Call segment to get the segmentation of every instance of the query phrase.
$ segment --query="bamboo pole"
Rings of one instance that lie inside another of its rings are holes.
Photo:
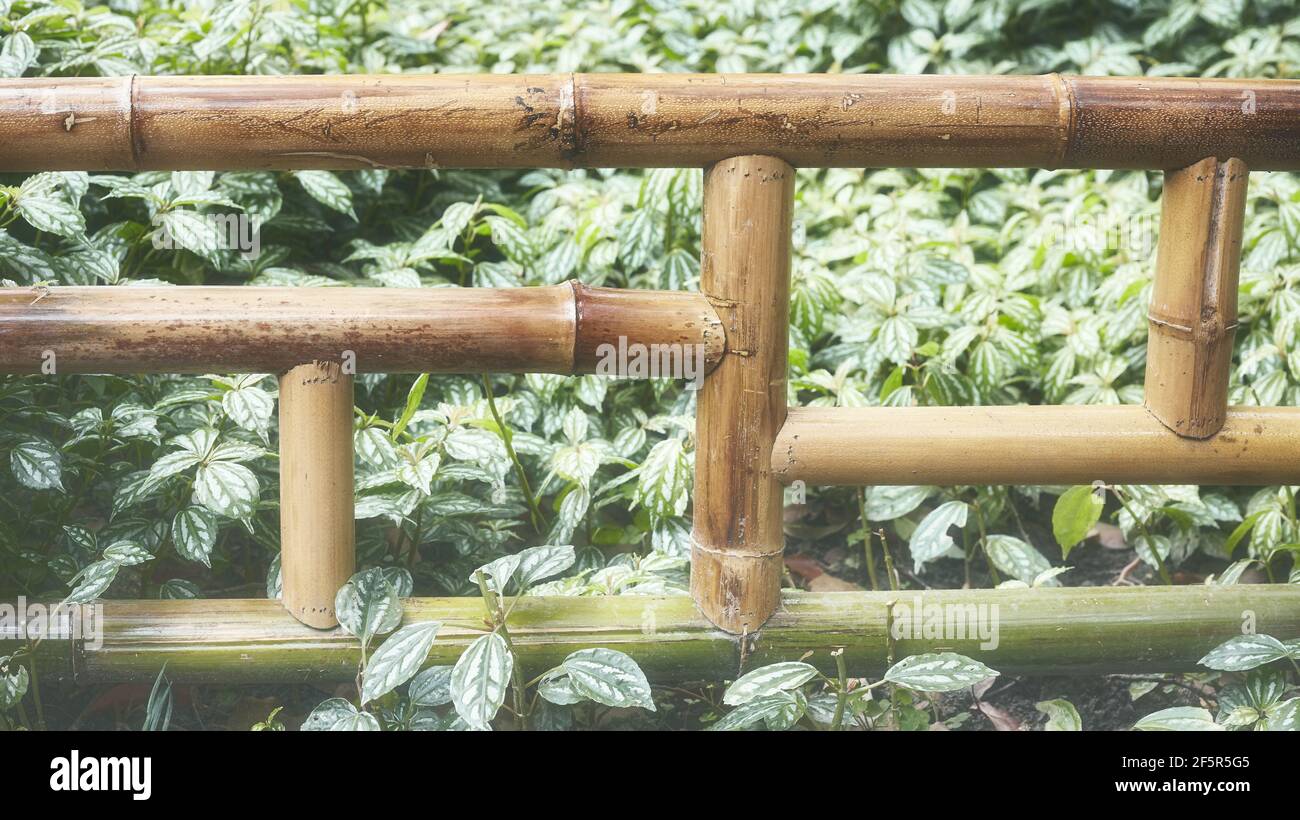
[[[338,625],[334,605],[337,592],[356,570],[353,465],[353,377],[334,362],[315,362],[295,367],[280,377],[280,503],[282,595],[285,610],[308,626],[324,629]]]
[[[725,350],[725,334],[718,312],[703,294],[695,293],[589,287],[574,281],[574,342],[571,372],[601,372],[611,350],[619,350],[637,344],[647,347],[652,355],[658,350],[679,351],[702,362],[706,372],[713,369],[723,357]]]
[[[700,346],[707,371],[722,357],[724,342],[720,319],[705,297],[698,293],[594,288],[575,282],[546,287],[512,288],[429,288],[91,287],[0,288],[0,373],[48,373],[51,360],[57,373],[141,373],[278,372],[312,360],[351,361],[357,372],[430,372],[443,373],[514,372],[593,373],[621,338],[630,344]]]
[[[1140,406],[999,406],[995,407],[936,407],[792,408],[771,452],[774,473],[784,484],[799,480],[812,485],[904,485],[1085,484],[1098,480],[1115,483],[1162,484],[1253,485],[1300,483],[1300,410],[1293,408],[1230,407],[1223,429],[1204,441],[1178,437]]]
[[[525,597],[513,608],[509,623],[512,644],[530,679],[581,648],[606,647],[631,654],[655,684],[733,678],[743,669],[803,657],[829,674],[836,669],[829,651],[844,646],[849,675],[878,676],[887,666],[892,622],[894,658],[936,650],[964,653],[1005,674],[1075,674],[1190,671],[1207,651],[1241,632],[1243,612],[1254,612],[1258,632],[1285,638],[1300,634],[1300,586],[1280,585],[1066,588],[829,593],[784,592],[781,607],[743,649],[735,637],[714,628],[684,597],[626,596],[596,598]],[[166,661],[168,678],[178,682],[229,683],[345,681],[354,679],[361,653],[357,639],[338,630],[318,632],[297,622],[272,600],[103,601],[99,634],[79,642],[48,640],[41,645],[42,673],[89,682],[153,679]],[[435,620],[443,624],[425,662],[430,665],[451,664],[482,631],[482,602],[475,598],[415,598],[403,600],[405,624]],[[969,631],[964,637],[933,638],[916,624],[927,612],[970,618],[965,622],[997,627],[997,647]],[[0,655],[10,651],[0,639]]]
[[[0,171],[363,168],[699,167],[731,156],[766,154],[805,167],[953,167],[1182,168],[1208,156],[1237,156],[1255,170],[1300,170],[1300,82],[1294,80],[1044,76],[651,74],[469,75],[26,78],[0,80]]]
[[[785,418],[788,332],[788,310],[794,170],[783,161],[770,157],[748,156],[724,160],[706,169],[704,183],[701,288],[722,314],[729,352],[698,393],[691,594],[707,619],[732,633],[753,632],[762,626],[779,602],[783,562],[782,489],[770,472],[770,447]]]
[[[1150,313],[1144,404],[1159,421],[1179,435],[1199,439],[1209,437],[1222,428],[1227,411],[1228,389],[1237,321],[1237,291],[1246,195],[1249,171],[1239,159],[1220,161],[1212,156],[1186,168],[1165,173],[1160,236]]]

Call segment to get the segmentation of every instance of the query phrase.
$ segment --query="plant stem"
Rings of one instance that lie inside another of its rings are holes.
[[[847,684],[847,671],[844,656],[844,648],[842,647],[831,652],[836,661],[838,685],[836,706],[832,723],[832,731],[841,731],[843,723],[848,691]]]
[[[545,519],[534,496],[525,471],[512,444],[512,432],[502,419],[495,402],[489,374],[483,373],[482,380],[485,394],[489,407],[514,468],[529,506],[530,518],[537,535],[544,535],[546,524]]]
[[[899,591],[900,586],[897,572],[894,566],[892,555],[888,546],[885,531],[882,529],[875,534],[880,538],[886,571],[891,591]]]
[[[672,202],[672,196],[678,180],[675,177],[665,193],[665,200],[667,204],[665,218],[664,245],[664,252],[665,256],[671,252],[674,240],[674,210]],[[663,287],[672,287],[672,285],[664,284]]]
[[[487,585],[487,576],[480,571],[475,573],[475,577],[490,620],[494,622],[499,608],[497,596]],[[495,623],[491,624],[495,627]]]
[[[507,627],[503,620],[498,629],[514,661],[512,670],[514,710],[518,718],[521,730],[528,731],[530,727],[530,709],[526,697],[526,687],[523,678],[522,666],[516,653]]]
[[[963,541],[963,565],[964,579],[963,588],[972,588],[971,575],[971,567],[973,556],[970,544],[970,540],[969,531],[964,527],[961,532]]]
[[[28,641],[27,652],[29,658],[28,667],[34,706],[36,713],[37,728],[43,731],[47,728],[43,707],[38,669],[38,665],[35,654],[37,644]]]
[[[879,586],[875,559],[871,541],[871,535],[866,510],[865,487],[858,487],[858,496],[866,567],[872,591],[879,590]]]
[[[513,710],[519,720],[521,730],[528,730],[530,707],[526,708],[526,685],[522,677],[523,673],[518,654],[515,650],[506,622],[510,611],[502,611],[501,598],[488,587],[486,574],[478,571],[475,576],[479,587],[480,593],[487,609],[492,628],[501,635],[513,660],[512,669]],[[514,609],[512,601],[510,612]]]
[[[1137,516],[1129,506],[1122,492],[1115,488],[1111,488],[1123,508],[1133,519],[1142,536],[1146,540],[1148,548],[1156,564],[1160,576],[1164,585],[1172,585],[1172,580],[1164,561],[1157,548],[1154,539],[1147,527],[1144,519]]]
[[[240,74],[246,74],[251,52],[251,43],[256,29],[260,21],[262,7],[260,3],[254,6],[254,11],[249,23],[249,27],[245,41],[243,54],[240,69]]]
[[[886,638],[886,670],[892,669],[895,663],[896,649],[894,634],[894,602],[890,601],[887,605],[885,622]],[[889,686],[890,702],[889,717],[895,728],[899,727],[900,723],[895,704],[896,702],[897,686],[891,682]]]
[[[421,541],[422,521],[424,513],[424,508],[422,504],[417,511],[413,524],[413,532],[408,536],[409,542],[409,548],[406,558],[406,562],[408,569],[413,569],[418,555],[418,549]]]
[[[1001,583],[1000,576],[988,555],[985,545],[987,536],[985,523],[982,511],[979,506],[977,497],[974,503],[972,503],[975,513],[977,524],[980,534],[978,546],[984,556],[989,573],[995,587]]]

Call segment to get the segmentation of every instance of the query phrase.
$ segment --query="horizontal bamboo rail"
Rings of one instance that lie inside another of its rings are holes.
[[[1098,480],[1116,483],[1258,485],[1300,483],[1300,412],[1294,408],[1230,407],[1224,427],[1211,438],[1196,440],[1179,437],[1141,406],[996,406],[988,407],[938,407],[792,408],[773,448],[773,472],[786,484],[799,480],[811,485],[904,485],[1085,484]]]
[[[351,350],[357,372],[434,372],[438,373],[511,372],[591,373],[601,361],[601,345],[637,344],[702,345],[706,370],[723,356],[725,339],[720,318],[706,297],[698,293],[594,288],[574,282],[546,287],[510,288],[300,288],[220,287],[51,287],[0,289],[0,373],[50,373],[51,351],[55,373],[135,373],[280,372],[313,360],[340,361]]]
[[[809,661],[833,673],[829,649],[844,647],[850,675],[878,675],[886,668],[890,645],[887,623],[895,623],[895,658],[928,651],[959,651],[1005,674],[1172,672],[1196,669],[1196,661],[1217,644],[1240,633],[1243,612],[1253,612],[1259,632],[1282,636],[1300,634],[1300,586],[1271,585],[1128,588],[1044,588],[1024,590],[960,590],[882,593],[784,593],[779,609],[759,634],[751,634],[745,646],[701,617],[687,597],[626,596],[599,598],[531,597],[521,600],[510,616],[511,642],[531,678],[580,648],[607,647],[631,654],[655,683],[736,677],[744,652],[746,669],[782,660],[795,660],[812,650]],[[355,678],[360,652],[357,640],[338,629],[322,631],[299,624],[275,600],[104,601],[102,646],[59,640],[43,641],[39,656],[44,672],[87,682],[153,679],[165,661],[170,680],[202,683],[342,681]],[[426,663],[450,665],[483,629],[482,601],[472,598],[413,598],[404,601],[406,623],[436,620],[443,623]],[[967,618],[982,617],[986,631],[996,623],[996,648],[971,629],[965,640],[924,638],[919,626],[925,612],[955,613],[959,607]]]
[[[27,78],[0,80],[0,171],[62,170],[380,168],[697,167],[738,155],[770,155],[803,167],[1003,167],[1176,169],[1210,156],[1238,157],[1254,170],[1299,170],[1300,80],[1081,77],[1077,76],[561,74],[557,75],[143,76],[96,78]]]

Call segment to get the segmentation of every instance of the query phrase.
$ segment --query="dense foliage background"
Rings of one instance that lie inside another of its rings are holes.
[[[370,2],[116,0],[105,5],[0,0],[0,76],[390,72],[656,71],[1034,73],[1295,77],[1300,69],[1300,23],[1292,0],[1092,0],[652,1]],[[1160,174],[1015,170],[804,170],[799,172],[791,329],[791,404],[1134,403],[1140,401]],[[4,175],[0,189],[0,275],[6,284],[216,284],[401,287],[523,286],[577,278],[590,284],[687,289],[698,286],[700,171],[369,172]],[[679,381],[625,382],[541,375],[489,378],[539,507],[535,517],[485,401],[483,378],[363,375],[357,386],[358,541],[361,564],[408,569],[416,595],[472,595],[471,569],[526,545],[575,544],[575,572],[537,591],[576,595],[684,592],[693,454],[693,396]],[[0,597],[194,597],[277,594],[278,538],[275,378],[213,375],[206,377],[0,376]],[[825,567],[850,584],[884,585],[864,551],[863,532],[892,551],[906,586],[1160,582],[1155,552],[1180,581],[1299,580],[1292,561],[1298,527],[1290,489],[1234,490],[1188,487],[1125,487],[1102,521],[1116,524],[1063,559],[1048,521],[1059,487],[816,489],[787,513],[793,583],[806,583]],[[1254,173],[1248,198],[1233,404],[1295,405],[1300,382],[1300,188],[1294,175]],[[198,213],[238,210],[262,222],[261,256],[210,250]],[[1062,240],[1061,225],[1146,226],[1142,241]],[[966,526],[955,544],[938,535],[910,545],[918,522],[944,507]],[[186,250],[157,250],[150,238],[163,225]]]

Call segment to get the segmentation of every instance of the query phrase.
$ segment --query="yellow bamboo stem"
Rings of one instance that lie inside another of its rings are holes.
[[[1061,406],[792,408],[771,452],[774,474],[786,484],[799,480],[811,485],[903,485],[1086,484],[1096,480],[1118,483],[1157,484],[1263,485],[1300,483],[1300,410],[1292,408],[1231,407],[1224,427],[1210,439],[1198,440],[1176,436],[1141,407],[1131,406]]]
[[[334,362],[316,362],[295,367],[280,377],[281,560],[283,605],[294,617],[311,627],[330,628],[337,624],[334,604],[336,593],[355,571],[353,464],[353,377]]]
[[[1237,293],[1248,170],[1239,159],[1220,160],[1210,157],[1186,168],[1165,173],[1161,226],[1154,287],[1149,316],[1149,339],[1145,385],[1145,405],[1164,425],[1181,436],[1200,439],[1215,434],[1223,426],[1227,409],[1228,387],[1237,320]]]
[[[771,444],[785,419],[791,227],[794,171],[786,162],[771,157],[745,156],[721,161],[706,170],[704,186],[701,289],[721,313],[729,352],[706,381],[698,396],[696,465],[691,593],[706,618],[723,629],[739,634],[760,628],[779,604],[783,545],[781,488],[770,472]]]

